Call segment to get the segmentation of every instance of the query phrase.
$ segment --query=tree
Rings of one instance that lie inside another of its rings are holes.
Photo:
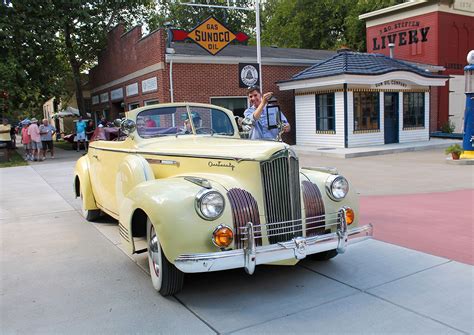
[[[61,42],[61,47],[62,51],[66,56],[71,69],[75,88],[77,103],[81,115],[86,116],[85,102],[83,96],[81,72],[88,69],[94,65],[97,60],[98,55],[105,45],[108,31],[115,25],[119,23],[123,23],[127,26],[145,21],[145,17],[154,9],[154,0],[137,0],[117,1],[111,0],[107,1],[101,0],[97,0],[83,1],[79,0],[71,1],[53,0],[52,3],[56,13],[55,19]]]
[[[83,80],[81,74],[94,65],[100,52],[105,45],[108,31],[115,25],[121,22],[129,26],[143,21],[154,9],[155,4],[153,0],[129,0],[125,1],[105,0],[47,0],[43,1],[31,0],[18,0],[14,2],[3,1],[1,7],[0,32],[1,36],[0,51],[2,58],[0,88],[10,92],[10,104],[23,109],[27,105],[40,107],[48,97],[62,95],[69,80],[73,82],[78,106],[81,114],[86,117],[85,103],[83,96]]]
[[[263,14],[264,29],[262,35],[262,43],[269,45],[277,45],[281,47],[286,47],[316,49],[333,49],[345,45],[360,51],[365,51],[365,22],[359,20],[358,16],[363,13],[390,6],[404,1],[402,0],[317,0],[269,0]]]
[[[40,116],[42,112],[41,107],[45,100],[52,96],[60,96],[63,92],[63,81],[67,76],[68,71],[66,59],[56,52],[58,45],[53,34],[49,30],[49,26],[43,15],[36,15],[40,12],[47,14],[49,7],[41,2],[31,1],[19,1],[14,5],[2,1],[0,8],[0,91],[7,91],[9,97],[6,101],[7,116],[15,118],[28,115]],[[49,16],[55,13],[49,12]]]
[[[218,8],[187,6],[175,1],[163,0],[157,0],[158,5],[156,13],[151,17],[148,23],[151,30],[162,27],[168,22],[174,27],[188,31],[190,31],[200,23],[209,17],[213,16],[229,28],[233,32],[244,32],[250,35],[253,31],[255,26],[255,15],[252,11],[234,10],[230,10]],[[242,7],[251,7],[254,0],[243,0],[238,2],[238,5]],[[222,5],[228,2],[216,0],[213,2],[218,5]]]

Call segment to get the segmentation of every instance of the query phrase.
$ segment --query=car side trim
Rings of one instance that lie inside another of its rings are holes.
[[[258,160],[247,158],[230,157],[224,156],[201,155],[189,154],[181,154],[165,153],[155,152],[143,151],[127,150],[117,149],[101,148],[93,146],[90,146],[90,148],[103,151],[113,152],[117,152],[131,154],[153,155],[156,156],[178,157],[193,158],[218,159],[225,160],[233,160],[237,162],[246,161],[256,161]]]

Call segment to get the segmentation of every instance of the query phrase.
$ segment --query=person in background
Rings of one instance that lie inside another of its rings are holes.
[[[7,161],[10,161],[10,152],[12,148],[12,144],[10,132],[11,128],[11,126],[6,118],[4,118],[1,125],[0,126],[0,142],[2,145],[2,147],[5,147],[6,157]]]
[[[10,130],[10,134],[12,146],[12,149],[16,149],[16,140],[17,128],[19,127],[13,126],[12,126]]]
[[[28,128],[30,124],[30,120],[25,120],[23,123],[21,131],[21,143],[23,144],[25,151],[26,155],[25,160],[33,160],[33,158],[31,152],[31,146],[30,141],[31,143],[30,137],[28,134]]]
[[[77,148],[77,152],[79,152],[80,147],[80,143],[83,142],[85,150],[87,151],[86,142],[86,131],[85,131],[87,126],[85,121],[82,118],[82,116],[80,116],[78,121],[76,123],[76,134]]]
[[[244,111],[244,117],[251,120],[254,122],[254,126],[250,134],[250,139],[274,140],[278,137],[279,131],[277,128],[269,129],[267,118],[267,104],[273,94],[272,92],[265,93],[262,98],[262,95],[259,86],[251,86],[247,91],[250,102],[250,107]],[[290,130],[290,126],[285,116],[282,113],[283,131],[288,133]]]
[[[90,120],[87,125],[86,130],[85,129],[86,133],[87,140],[89,143],[93,135],[95,130],[94,126],[94,122],[91,120]]]
[[[102,117],[100,123],[103,127],[107,127],[108,126],[108,122],[106,118],[104,117]]]
[[[47,119],[43,119],[42,124],[39,128],[41,137],[42,145],[42,160],[46,160],[46,153],[49,148],[51,154],[51,158],[54,159],[54,147],[52,137],[54,133],[57,130],[51,125],[50,125]]]
[[[41,153],[42,146],[40,133],[39,128],[37,124],[38,120],[36,118],[32,118],[31,123],[28,128],[28,134],[30,137],[30,143],[34,162],[35,161],[40,161]]]

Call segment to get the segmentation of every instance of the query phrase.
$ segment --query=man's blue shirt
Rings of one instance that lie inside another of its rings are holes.
[[[85,132],[86,124],[86,122],[82,120],[83,121],[77,121],[76,126],[76,131],[77,133],[81,133]]]
[[[250,135],[250,139],[276,140],[279,132],[278,128],[268,129],[267,109],[266,105],[264,108],[259,119],[257,120],[254,119],[253,114],[257,108],[252,106],[245,110],[244,115],[247,118],[254,120],[255,124],[251,131]],[[282,123],[287,124],[288,122],[285,116],[281,112]]]

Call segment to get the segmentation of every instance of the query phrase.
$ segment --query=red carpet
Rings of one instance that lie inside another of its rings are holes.
[[[387,196],[373,196],[361,197],[360,211],[361,211],[361,224],[373,223],[374,227],[374,238],[405,247],[469,264],[474,265],[474,189],[439,193]]]

